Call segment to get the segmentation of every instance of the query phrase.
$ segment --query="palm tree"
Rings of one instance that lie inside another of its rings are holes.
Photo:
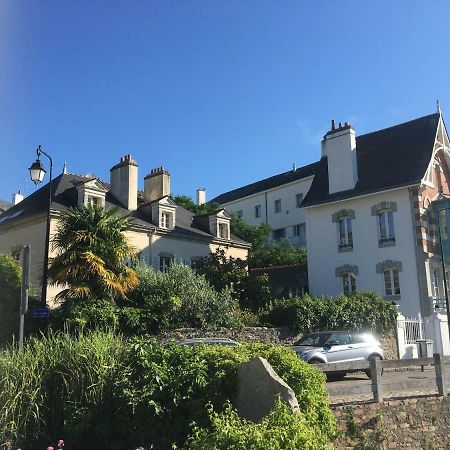
[[[77,208],[68,208],[61,212],[56,233],[53,239],[52,246],[53,250],[57,252],[57,256],[50,259],[49,274],[49,280],[52,285],[58,285],[65,288],[57,295],[57,300],[107,299],[111,301],[125,297],[126,292],[138,284],[137,274],[125,264],[134,253],[123,232],[129,226],[126,218],[117,216],[115,209],[106,210],[98,206],[82,206]]]

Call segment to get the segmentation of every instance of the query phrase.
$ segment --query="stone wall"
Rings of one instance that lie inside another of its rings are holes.
[[[301,337],[302,335],[294,334],[286,327],[273,328],[265,327],[245,327],[241,329],[230,329],[222,328],[213,331],[211,330],[207,331],[191,328],[184,328],[175,330],[162,334],[158,338],[162,343],[167,343],[173,340],[177,340],[189,338],[206,337],[221,337],[231,339],[241,343],[246,343],[257,342],[284,345],[291,345]],[[380,339],[384,350],[386,359],[397,359],[397,346],[394,334],[390,334]]]
[[[370,448],[382,450],[400,448],[413,450],[450,449],[450,397],[436,397],[388,401],[383,404],[375,403],[338,407],[333,410],[339,427],[345,433],[334,444],[336,449],[353,449]]]

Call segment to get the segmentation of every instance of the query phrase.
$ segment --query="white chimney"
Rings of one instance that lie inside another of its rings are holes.
[[[329,185],[329,194],[352,189],[354,188],[358,179],[356,151],[356,142],[355,131],[350,124],[346,123],[337,127],[333,119],[331,131],[326,133],[322,142],[322,155],[327,157]]]
[[[21,202],[24,198],[24,197],[20,190],[18,192],[13,194],[12,197],[12,205],[15,205]]]
[[[201,205],[206,203],[206,189],[204,188],[200,188],[196,190],[196,201],[197,205]]]
[[[162,167],[157,167],[159,168],[152,169],[150,173],[144,179],[144,202],[151,202],[171,194],[170,193],[170,173]]]
[[[131,211],[137,209],[138,179],[138,166],[136,162],[131,159],[131,155],[126,155],[119,160],[121,161],[110,169],[110,180],[111,192],[120,202],[125,208]]]

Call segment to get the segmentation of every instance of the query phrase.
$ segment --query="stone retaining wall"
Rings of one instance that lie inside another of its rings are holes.
[[[338,407],[333,410],[339,427],[345,433],[334,444],[336,449],[393,449],[398,448],[414,450],[425,449],[450,449],[450,397],[430,397],[389,401],[382,404],[375,403]]]
[[[166,343],[175,340],[200,337],[220,337],[227,338],[244,343],[258,342],[283,345],[291,345],[301,337],[301,334],[293,334],[289,328],[285,327],[272,328],[266,327],[245,327],[241,329],[229,329],[223,328],[213,331],[208,331],[191,328],[178,329],[161,335],[158,338],[161,342]],[[397,359],[397,346],[395,336],[392,334],[380,338],[384,350],[386,359]]]

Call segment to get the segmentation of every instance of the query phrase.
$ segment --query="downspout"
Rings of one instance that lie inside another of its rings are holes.
[[[268,207],[267,198],[267,192],[264,193],[265,197],[265,220],[267,226],[268,224],[268,210],[267,205]]]

